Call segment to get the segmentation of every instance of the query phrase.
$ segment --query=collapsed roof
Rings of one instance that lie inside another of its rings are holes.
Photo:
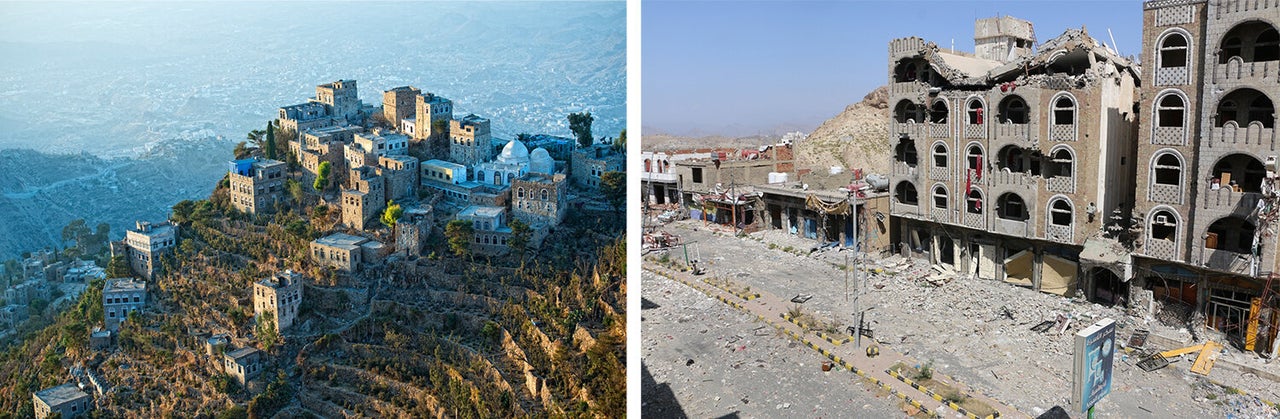
[[[1130,59],[1121,56],[1092,37],[1083,29],[1069,29],[1061,35],[1041,44],[1034,54],[1006,62],[979,58],[970,54],[944,50],[932,42],[920,42],[921,48],[919,54],[946,82],[954,86],[988,86],[1021,80],[1026,84],[1049,77],[1056,78],[1066,77],[1075,79],[1073,85],[1081,87],[1103,78],[1109,78],[1128,71],[1136,81],[1140,79],[1140,67]]]

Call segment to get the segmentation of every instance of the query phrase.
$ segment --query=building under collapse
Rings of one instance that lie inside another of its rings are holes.
[[[1081,30],[1072,29],[1037,46],[1032,23],[1010,17],[979,19],[975,26],[976,54],[946,50],[917,37],[895,39],[889,44],[890,130],[893,158],[890,177],[891,213],[896,222],[890,238],[900,252],[929,258],[940,266],[986,279],[1001,280],[1061,295],[1074,295],[1080,276],[1079,255],[1087,238],[1100,230],[1106,214],[1129,206],[1138,122],[1134,113],[1140,69]]]

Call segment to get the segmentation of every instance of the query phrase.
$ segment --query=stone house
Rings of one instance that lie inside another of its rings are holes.
[[[615,151],[611,145],[605,144],[595,144],[589,147],[579,148],[572,152],[570,164],[570,179],[576,184],[582,187],[595,189],[599,187],[601,177],[604,173],[612,171],[625,171],[625,153]]]
[[[327,266],[346,271],[353,271],[359,267],[363,260],[363,251],[361,246],[371,240],[362,237],[339,233],[335,233],[313,241],[310,246],[310,251],[313,261],[323,266]]]
[[[113,278],[106,280],[102,293],[103,297],[103,312],[106,329],[114,331],[119,330],[120,324],[127,318],[128,314],[141,309],[145,307],[147,299],[147,283],[133,278]]]
[[[376,223],[375,219],[385,207],[386,201],[384,180],[373,167],[361,166],[352,169],[349,173],[351,189],[344,189],[341,195],[342,223],[358,230],[364,230],[369,223]]]
[[[92,410],[92,398],[74,384],[68,383],[33,393],[33,402],[36,419],[44,419],[56,413],[62,418],[68,419],[85,416]]]
[[[242,386],[258,376],[261,372],[262,367],[261,364],[262,353],[258,349],[251,347],[246,347],[223,353],[223,364],[224,372]]]
[[[287,270],[253,283],[253,303],[255,311],[255,317],[270,316],[277,332],[289,328],[297,317],[299,308],[303,298],[303,286],[301,274]]]
[[[170,253],[176,244],[177,225],[171,222],[166,222],[155,224],[144,221],[137,221],[135,229],[127,230],[123,241],[127,259],[134,274],[142,277],[151,280],[157,271],[159,256]]]
[[[459,119],[450,120],[450,138],[449,149],[450,161],[470,167],[489,160],[493,157],[493,150],[491,144],[490,120],[471,114]]]
[[[230,201],[233,207],[242,212],[250,214],[256,214],[260,212],[271,212],[284,193],[284,183],[286,164],[277,160],[253,158],[249,159],[236,160],[229,162]]]

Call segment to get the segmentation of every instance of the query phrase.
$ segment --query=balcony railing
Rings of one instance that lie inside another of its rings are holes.
[[[906,162],[895,160],[891,165],[891,174],[894,178],[901,179],[915,179],[918,175],[918,171],[917,166],[908,165]]]
[[[964,127],[964,132],[965,138],[972,139],[985,139],[987,135],[986,124],[966,124]]]
[[[914,205],[898,202],[896,200],[893,202],[892,213],[896,215],[909,215],[914,217],[919,215],[919,209],[918,205]]]
[[[1064,193],[1074,193],[1074,180],[1072,177],[1058,176],[1045,179],[1046,187],[1049,191]]]
[[[1238,57],[1231,57],[1225,64],[1213,64],[1213,79],[1215,83],[1233,84],[1237,82],[1252,84],[1262,84],[1266,83],[1273,84],[1280,82],[1280,61],[1265,61],[1245,62]]]
[[[1074,243],[1073,232],[1072,226],[1068,225],[1058,225],[1050,223],[1046,227],[1046,238],[1052,241],[1064,243]]]
[[[1050,126],[1049,135],[1049,139],[1052,141],[1076,141],[1076,125],[1072,124],[1064,125],[1055,124]]]
[[[996,218],[995,221],[994,232],[1007,235],[1022,237],[1027,237],[1032,235],[1027,221],[1006,219],[1002,218]]]
[[[1172,67],[1158,68],[1155,75],[1155,84],[1158,86],[1175,86],[1188,84],[1189,80],[1189,67]]]
[[[1249,255],[1245,253],[1241,253],[1228,250],[1219,249],[1203,248],[1203,254],[1205,266],[1218,271],[1231,272],[1241,274],[1248,274],[1250,268]]]
[[[942,123],[938,124],[928,124],[928,128],[929,132],[931,138],[950,138],[950,126],[946,123]]]
[[[1154,202],[1178,205],[1182,203],[1182,194],[1183,188],[1179,185],[1170,185],[1154,183],[1150,185],[1149,199]]]
[[[951,171],[949,167],[930,167],[929,172],[931,180],[942,181],[949,180]]]
[[[1153,135],[1151,140],[1152,144],[1161,145],[1173,145],[1178,146],[1185,145],[1186,131],[1185,127],[1156,127],[1153,131]]]
[[[1249,192],[1234,192],[1228,187],[1223,187],[1216,190],[1208,190],[1201,194],[1201,208],[1228,212],[1232,215],[1246,216],[1256,208],[1258,203],[1262,198],[1261,193]]]
[[[1175,241],[1169,240],[1149,238],[1144,244],[1144,253],[1148,256],[1154,258],[1172,261],[1181,260],[1177,254]]]
[[[966,226],[977,229],[986,229],[986,219],[985,214],[976,214],[965,211],[963,219],[964,218],[963,222]]]
[[[987,177],[989,185],[1000,186],[1036,187],[1036,180],[1030,173],[1024,172],[1012,172],[1002,169],[989,173]]]
[[[1275,145],[1274,128],[1264,128],[1260,122],[1254,122],[1244,127],[1238,126],[1235,121],[1229,121],[1221,127],[1212,128],[1211,146],[1221,148],[1234,148],[1242,146],[1269,146]]]
[[[931,214],[934,220],[940,222],[948,223],[952,222],[950,211],[946,209],[938,208],[931,208]]]
[[[918,139],[924,137],[924,125],[919,123],[909,122],[895,122],[891,124],[894,129],[893,135],[896,137],[906,134],[910,138],[914,138]]]
[[[1009,124],[997,123],[995,126],[995,138],[998,140],[1006,140],[1027,141],[1031,140],[1029,124]]]
[[[927,88],[927,85],[919,81],[911,81],[907,82],[894,82],[890,84],[890,93],[896,95],[910,95],[919,93]]]

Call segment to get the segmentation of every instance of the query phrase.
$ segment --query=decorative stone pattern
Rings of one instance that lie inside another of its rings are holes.
[[[933,208],[931,210],[931,214],[934,220],[940,222],[952,222],[949,211],[947,209]]]
[[[1029,124],[996,124],[996,133],[995,135],[997,140],[1016,140],[1023,141],[1030,140],[1030,133]]]
[[[977,214],[966,212],[964,214],[964,225],[974,228],[979,229],[985,229],[986,225],[985,221],[986,219],[984,214]]]
[[[1062,193],[1074,193],[1075,191],[1073,178],[1060,176],[1046,179],[1046,188],[1050,191]]]
[[[1213,64],[1213,83],[1224,84],[1224,90],[1240,85],[1256,85],[1268,83],[1280,83],[1280,61],[1265,61],[1245,63],[1237,57],[1233,57],[1224,64]]]
[[[1265,128],[1259,123],[1253,123],[1245,127],[1239,127],[1232,121],[1221,127],[1212,128],[1211,147],[1224,147],[1234,149],[1243,146],[1273,146],[1275,143],[1274,132],[1274,128]]]
[[[1064,243],[1074,243],[1073,238],[1073,228],[1069,225],[1065,226],[1049,223],[1046,227],[1046,238],[1052,241]]]
[[[1215,191],[1211,190],[1203,191],[1200,208],[1210,210],[1225,211],[1221,216],[1231,213],[1235,215],[1246,215],[1256,208],[1258,201],[1261,200],[1261,194],[1249,192],[1234,192],[1226,188],[1221,188]]]
[[[950,169],[945,167],[931,167],[929,171],[931,180],[942,181],[946,181],[950,179]]]
[[[1191,5],[1181,5],[1183,6],[1168,7],[1157,10],[1156,21],[1156,26],[1167,26],[1184,24],[1192,22],[1193,9]]]
[[[1149,198],[1153,202],[1178,205],[1182,203],[1182,188],[1178,185],[1166,185],[1153,183],[1150,187]]]
[[[986,138],[987,133],[985,124],[966,124],[964,130],[965,138],[974,139],[981,139]]]
[[[1149,1],[1143,3],[1144,10],[1148,10],[1169,7],[1173,6],[1188,5],[1205,2],[1207,0],[1155,0]]]
[[[1157,86],[1179,86],[1188,84],[1190,79],[1189,74],[1189,67],[1173,67],[1157,68],[1155,80]]]
[[[945,124],[929,124],[929,133],[931,138],[950,138],[950,129],[949,125]]]
[[[1167,145],[1182,146],[1186,144],[1186,129],[1182,127],[1155,127],[1151,139],[1151,143],[1157,145]]]
[[[1154,258],[1166,260],[1182,260],[1176,256],[1176,244],[1174,241],[1159,239],[1148,239],[1144,245],[1144,251],[1146,255]]]
[[[1051,141],[1076,141],[1076,125],[1059,125],[1055,124],[1050,126],[1049,135]]]

